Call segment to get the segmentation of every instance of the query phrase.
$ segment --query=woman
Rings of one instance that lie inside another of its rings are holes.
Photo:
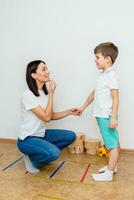
[[[77,115],[77,111],[75,108],[71,109],[61,112],[53,112],[53,98],[56,86],[56,84],[54,81],[50,81],[50,75],[49,71],[45,62],[40,60],[36,60],[29,63],[27,67],[26,74],[26,79],[29,89],[26,90],[22,96],[21,101],[21,131],[17,143],[19,149],[24,155],[25,164],[28,171],[32,173],[38,172],[40,168],[46,164],[55,160],[58,158],[62,149],[70,144],[75,141],[76,137],[75,133],[71,131],[64,130],[50,129],[46,129],[46,122],[53,120],[58,120],[70,115]],[[49,85],[47,90],[46,83],[50,84]]]

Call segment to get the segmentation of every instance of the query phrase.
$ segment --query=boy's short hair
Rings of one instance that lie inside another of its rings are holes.
[[[94,54],[100,53],[105,57],[111,56],[110,57],[112,61],[112,63],[114,63],[118,55],[118,49],[114,44],[110,42],[105,42],[107,43],[102,43],[96,46],[94,50]]]

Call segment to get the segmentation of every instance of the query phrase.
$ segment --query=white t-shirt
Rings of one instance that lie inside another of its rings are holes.
[[[119,89],[118,82],[118,78],[112,66],[106,70],[100,73],[100,74],[96,83],[94,99],[94,116],[96,117],[109,118],[110,115],[111,117],[112,107],[112,102],[111,89]]]
[[[21,130],[19,136],[19,138],[23,140],[25,138],[28,136],[33,136],[44,137],[46,128],[45,122],[37,117],[31,110],[33,108],[38,107],[36,106],[40,106],[44,109],[47,106],[48,98],[43,91],[44,90],[40,91],[42,90],[39,91],[40,95],[39,97],[35,96],[31,90],[27,89],[23,94],[21,98]]]

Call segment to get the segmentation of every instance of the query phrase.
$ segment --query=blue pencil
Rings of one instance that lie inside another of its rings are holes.
[[[63,165],[64,165],[65,161],[63,161],[54,171],[50,176],[49,178],[52,178]]]
[[[23,156],[13,162],[3,169],[1,170],[4,171],[6,170],[16,163],[23,158]]]

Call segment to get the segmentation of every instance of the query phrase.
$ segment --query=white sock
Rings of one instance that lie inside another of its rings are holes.
[[[108,168],[107,164],[106,166],[105,166],[98,170],[100,171],[97,172],[101,173],[105,172]],[[114,170],[114,173],[117,173],[117,164]]]
[[[40,170],[33,166],[33,165],[28,155],[24,155],[24,160],[26,168],[26,170],[30,173],[35,173],[40,171]]]
[[[108,169],[103,173],[99,174],[92,174],[92,178],[96,181],[112,181],[113,179],[113,171],[112,171]]]

